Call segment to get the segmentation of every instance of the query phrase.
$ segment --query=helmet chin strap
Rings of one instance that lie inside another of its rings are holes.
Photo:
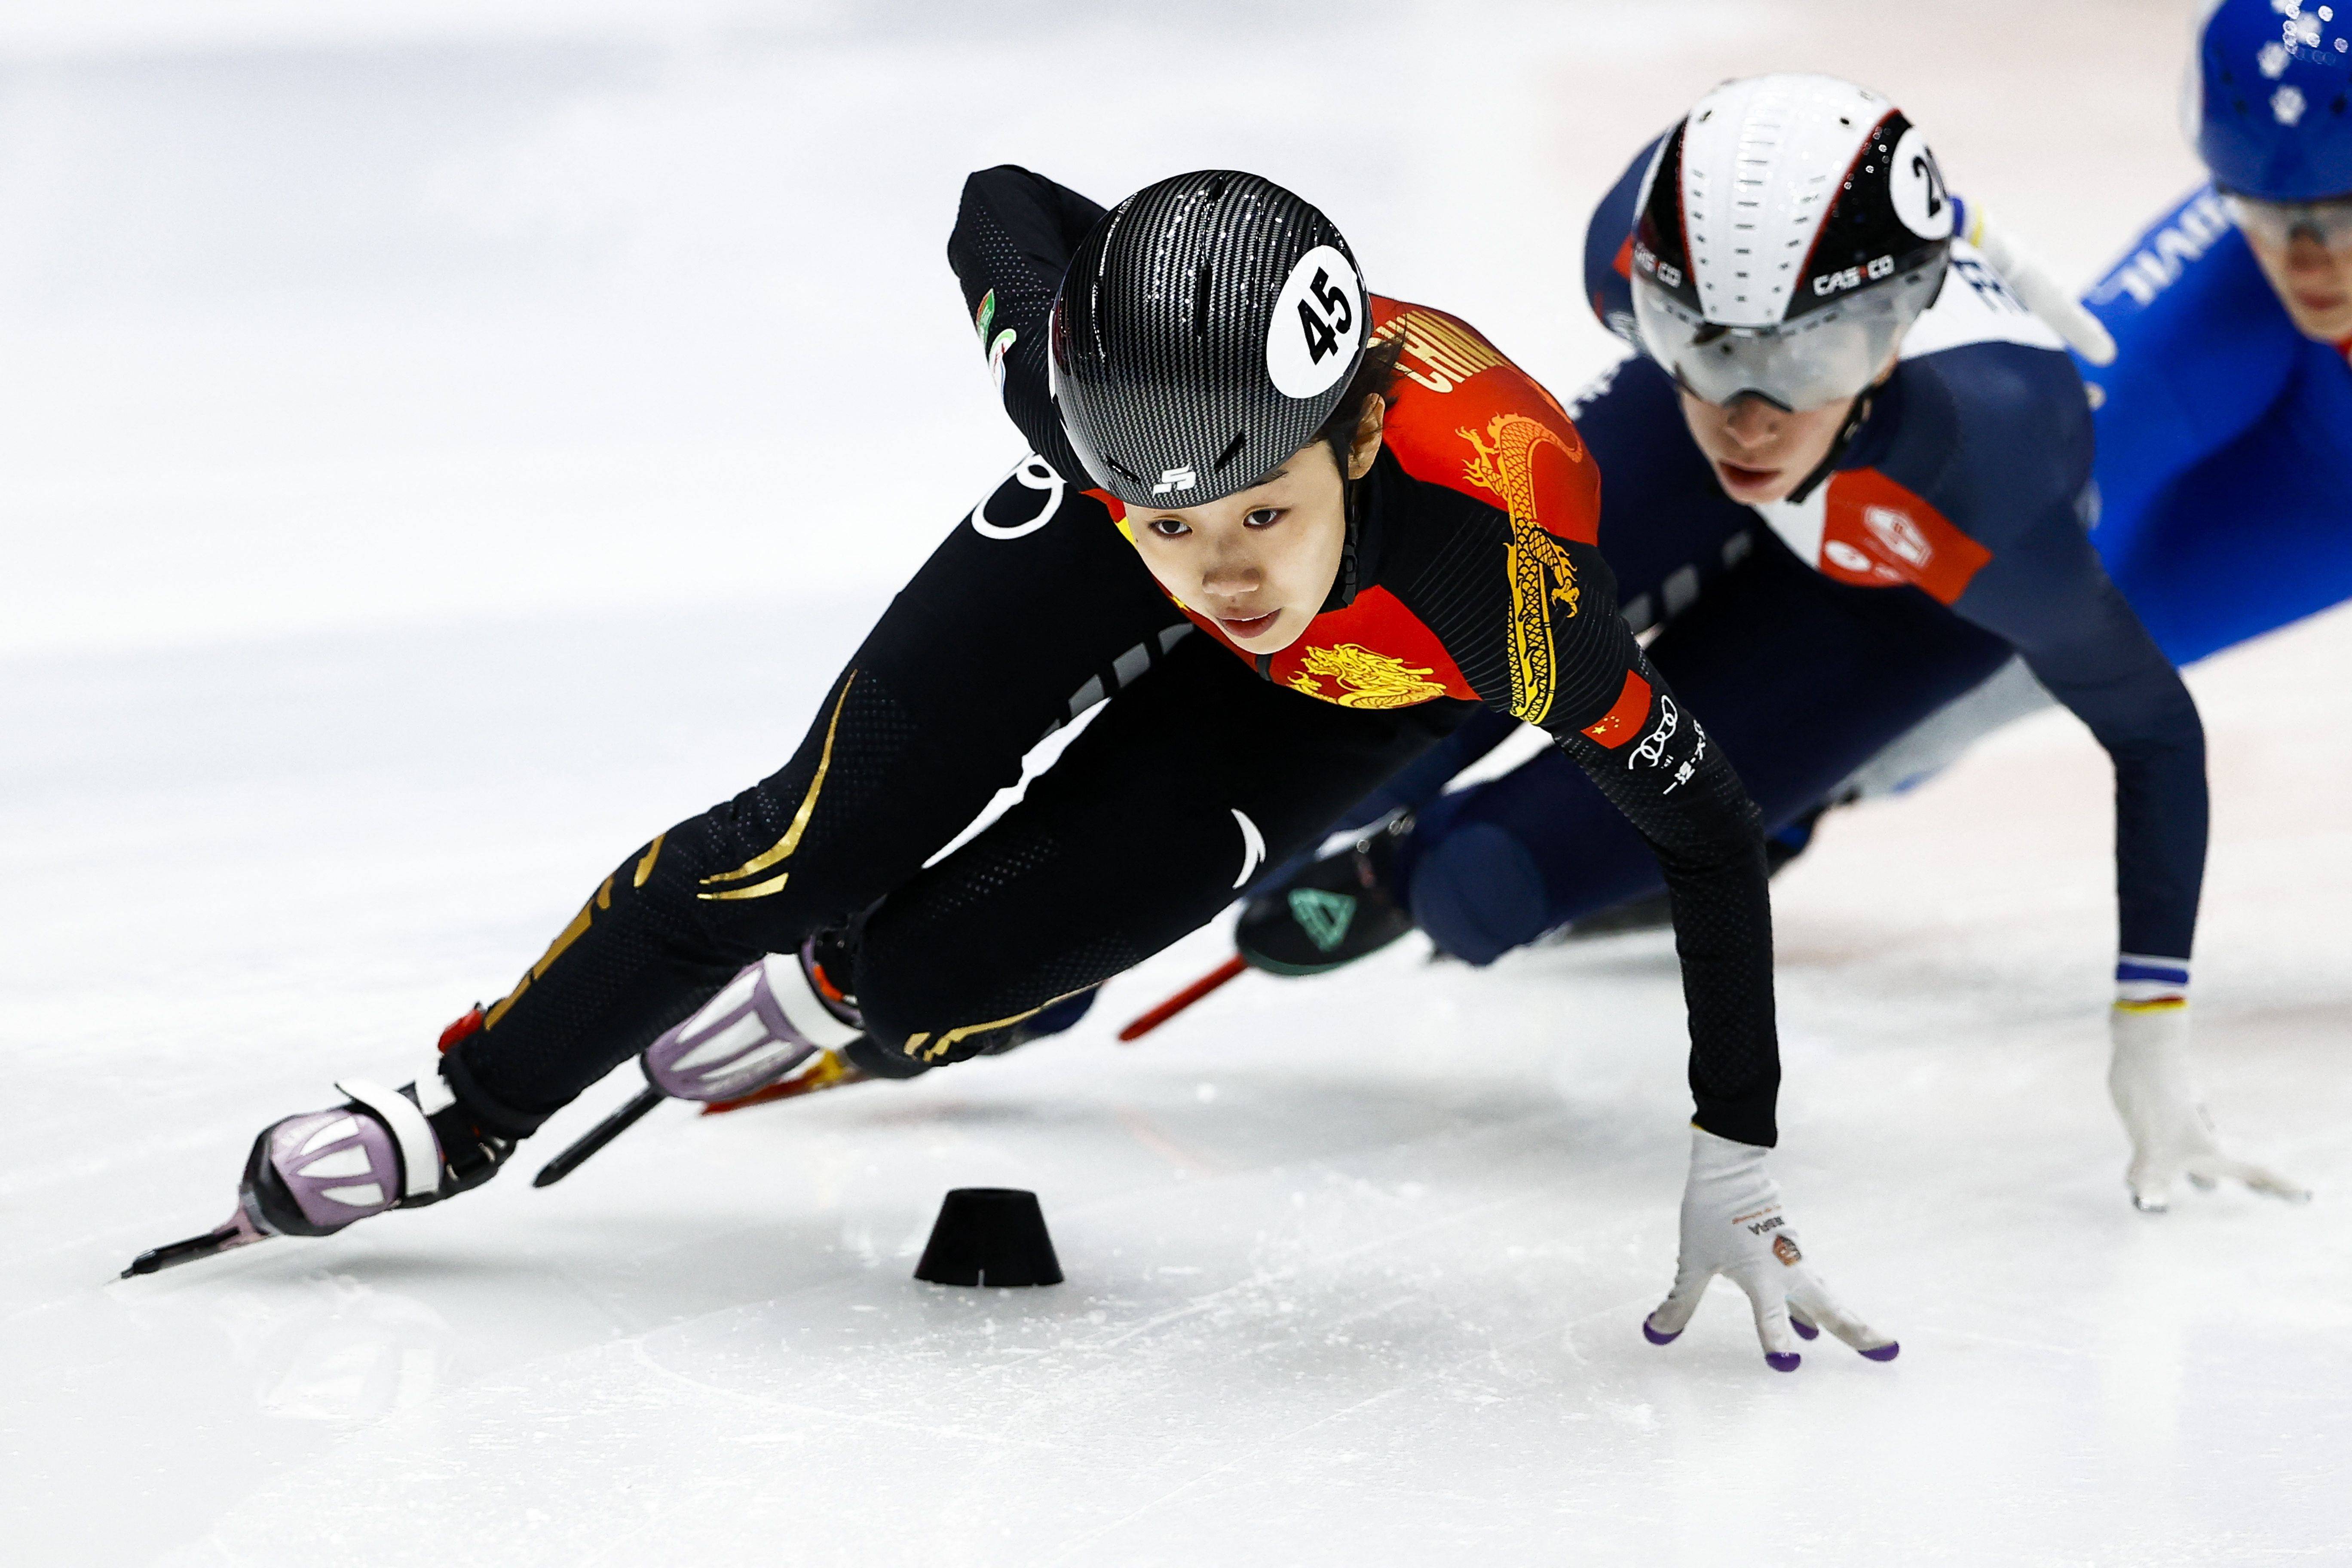
[[[1343,481],[1345,528],[1341,557],[1333,584],[1318,614],[1344,609],[1351,604],[1359,593],[1359,558],[1363,505],[1361,498],[1364,479]]]
[[[1874,393],[1879,384],[1874,384],[1855,396],[1849,413],[1822,458],[1784,500],[1790,504],[1801,504],[1828,479],[1870,416]]]

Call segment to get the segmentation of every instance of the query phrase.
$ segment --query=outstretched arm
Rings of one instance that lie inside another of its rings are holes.
[[[2200,893],[2208,826],[2204,738],[2197,709],[2183,682],[2105,572],[2071,509],[2048,511],[2007,542],[1953,606],[1960,615],[2014,645],[2038,679],[2089,728],[2114,761],[2116,781],[2116,868],[2120,949],[2125,952],[2188,962]]]
[[[2195,704],[2182,681],[2104,570],[2071,510],[2046,514],[2007,545],[1954,607],[2013,643],[2041,682],[2089,728],[2113,760],[2116,780],[2116,857],[2119,939],[2109,1088],[2135,1146],[2126,1181],[2138,1207],[2160,1211],[2181,1174],[2207,1184],[2223,1175],[2292,1199],[2308,1194],[2290,1180],[2223,1154],[2196,1099],[2187,1062],[2189,972],[2209,829],[2204,735]]]
[[[1607,569],[1590,547],[1564,543],[1559,550],[1579,578],[1573,617],[1562,618],[1555,594],[1553,636],[1561,668],[1588,671],[1539,721],[1653,847],[1669,889],[1691,1032],[1689,1079],[1695,1103],[1690,1165],[1681,1212],[1678,1269],[1670,1293],[1643,1324],[1650,1342],[1664,1345],[1680,1335],[1714,1276],[1726,1276],[1748,1297],[1769,1365],[1786,1372],[1801,1364],[1794,1336],[1812,1337],[1822,1327],[1870,1359],[1892,1360],[1900,1347],[1842,1308],[1807,1263],[1765,1160],[1777,1137],[1775,1108],[1780,1075],[1773,1000],[1770,910],[1758,813],[1727,760],[1643,656],[1618,613]],[[1617,690],[1602,709],[1607,672],[1622,669]]]
[[[996,374],[1006,411],[1037,454],[1070,481],[1092,483],[1066,443],[1051,394],[1046,364],[1047,331],[1052,305],[1068,258],[1106,210],[1083,196],[1025,169],[1008,164],[978,172],[967,178],[948,253],[982,344]]]
[[[1671,1293],[1643,1324],[1651,1342],[1664,1345],[1680,1334],[1713,1277],[1726,1275],[1748,1297],[1768,1363],[1785,1372],[1800,1364],[1797,1339],[1821,1324],[1876,1360],[1892,1356],[1895,1343],[1841,1310],[1806,1264],[1765,1163],[1778,1135],[1774,1110],[1780,1076],[1774,1015],[1769,901],[1758,814],[1726,758],[1641,651],[1616,606],[1614,579],[1591,537],[1599,486],[1570,429],[1513,415],[1494,421],[1473,471],[1478,487],[1500,495],[1509,508],[1464,507],[1443,548],[1416,564],[1401,595],[1445,641],[1450,654],[1488,708],[1544,728],[1630,820],[1656,853],[1670,893],[1690,1027],[1689,1081],[1695,1106],[1690,1166],[1681,1215],[1680,1267]],[[1537,523],[1538,513],[1560,519],[1558,535]]]
[[[1780,1074],[1774,1012],[1770,911],[1759,815],[1727,761],[1642,652],[1616,608],[1612,579],[1594,546],[1559,543],[1561,557],[1574,567],[1578,603],[1570,616],[1555,598],[1552,634],[1561,682],[1544,712],[1528,712],[1634,826],[1657,856],[1670,896],[1689,1020],[1695,1125],[1723,1138],[1766,1148],[1778,1142],[1774,1110]]]

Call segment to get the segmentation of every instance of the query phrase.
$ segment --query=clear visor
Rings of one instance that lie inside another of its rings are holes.
[[[1937,296],[1947,265],[1941,257],[1931,264],[1863,288],[1836,304],[1769,329],[1729,328],[1707,322],[1650,279],[1638,274],[1633,279],[1634,312],[1644,348],[1685,389],[1710,404],[1727,405],[1744,395],[1754,395],[1790,412],[1802,411],[1856,396],[1879,377],[1905,334]]]
[[[2315,202],[2273,202],[2223,192],[2221,200],[2231,220],[2242,232],[2283,249],[2299,234],[2309,233],[2329,250],[2352,249],[2352,195]]]

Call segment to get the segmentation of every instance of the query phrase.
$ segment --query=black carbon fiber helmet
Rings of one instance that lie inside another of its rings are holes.
[[[1255,483],[1308,443],[1339,404],[1367,344],[1368,300],[1346,239],[1321,212],[1292,193],[1257,175],[1212,169],[1147,185],[1112,210],[1084,240],[1066,269],[1053,311],[1048,366],[1064,430],[1095,482],[1128,504],[1187,506],[1213,500]]]

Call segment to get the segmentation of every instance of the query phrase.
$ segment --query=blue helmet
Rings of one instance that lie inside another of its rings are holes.
[[[2186,92],[2186,121],[2195,148],[2219,186],[2242,195],[2272,201],[2312,201],[2352,194],[2352,0],[2208,0]]]

